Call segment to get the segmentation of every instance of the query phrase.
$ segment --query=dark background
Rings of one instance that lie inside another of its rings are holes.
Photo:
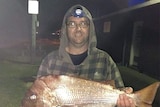
[[[40,26],[37,29],[40,37],[46,37],[51,36],[51,33],[56,31],[60,29],[63,17],[65,13],[72,5],[77,4],[81,4],[87,7],[91,12],[94,18],[111,13],[124,8],[137,4],[137,2],[143,2],[148,0],[99,0],[39,0],[39,13],[38,18]],[[28,9],[27,11],[28,5],[28,0],[0,0],[0,42],[1,46],[0,47],[2,47],[2,45],[8,45],[15,41],[16,39],[16,42],[20,41],[25,38],[30,38],[31,34],[31,15],[28,14]]]
[[[140,4],[146,3],[150,4],[150,1],[157,1],[155,0],[39,0],[39,14],[37,15],[39,23],[39,27],[37,29],[38,34],[36,35],[37,39],[42,38],[47,38],[48,40],[39,42],[40,45],[50,40],[54,39],[53,33],[60,30],[63,18],[63,17],[66,12],[72,5],[76,4],[80,4],[88,8],[92,15],[93,16],[96,29],[98,43],[97,47],[108,52],[113,58],[115,62],[124,66],[131,67],[137,69],[141,72],[145,73],[155,78],[160,79],[160,28],[160,7],[158,1],[156,4],[152,5],[145,6]],[[2,53],[6,55],[6,49],[9,54],[15,53],[7,50],[15,50],[15,49],[12,47],[26,45],[20,48],[24,50],[19,53],[16,51],[16,60],[18,55],[23,59],[25,55],[29,53],[30,49],[29,43],[31,42],[32,20],[32,15],[28,14],[28,0],[0,0],[0,57],[4,58],[4,55],[1,55]],[[133,28],[134,23],[138,21],[143,21],[143,26],[140,31],[141,33],[140,42],[138,48],[140,53],[138,57],[135,57],[135,61],[139,64],[133,65],[129,64],[131,49],[131,43],[134,29]],[[111,22],[111,31],[107,33],[103,32],[104,22],[109,21]],[[38,46],[37,53],[43,52],[43,46]],[[134,6],[137,7],[135,10]],[[48,51],[44,53],[47,54]],[[139,4],[140,6],[136,6]],[[25,44],[27,40],[27,44]]]

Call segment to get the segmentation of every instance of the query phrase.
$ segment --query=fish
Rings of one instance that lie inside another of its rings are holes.
[[[134,102],[137,107],[153,107],[151,106],[155,97],[157,90],[160,85],[160,82],[156,82],[142,89],[132,93],[128,94],[123,91],[116,88],[113,81],[109,83],[110,82],[102,82],[104,83],[89,80],[82,78],[64,75],[47,75],[49,76],[44,76],[37,78],[36,79],[33,83],[31,87],[29,88],[25,94],[23,99],[22,100],[21,107],[115,107],[117,102],[117,100],[120,94],[125,94],[133,99]]]

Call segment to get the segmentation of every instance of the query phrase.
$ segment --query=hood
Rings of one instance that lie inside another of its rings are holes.
[[[88,54],[92,54],[93,52],[96,48],[97,43],[95,29],[93,22],[93,21],[92,17],[90,13],[86,8],[81,5],[75,5],[71,7],[66,13],[63,20],[61,31],[60,45],[59,49],[60,53],[59,51],[60,56],[63,56],[64,53],[66,53],[65,50],[65,48],[68,44],[68,42],[66,30],[66,21],[68,17],[73,11],[76,7],[81,7],[85,15],[85,17],[86,17],[88,18],[90,22],[90,26],[89,39]]]

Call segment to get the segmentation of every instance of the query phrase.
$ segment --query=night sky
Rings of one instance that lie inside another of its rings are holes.
[[[40,15],[38,15],[39,17],[38,16],[40,23],[40,28],[39,32],[43,34],[41,35],[46,35],[42,33],[50,33],[51,35],[51,31],[54,32],[57,30],[58,30],[62,27],[61,26],[63,18],[64,15],[69,8],[75,4],[80,4],[88,8],[92,14],[93,17],[97,17],[103,14],[106,14],[111,12],[115,10],[117,8],[113,8],[113,3],[108,1],[105,3],[106,0],[40,0]],[[103,11],[98,11],[98,10],[102,10]],[[111,5],[106,5],[109,4]],[[89,2],[90,1],[92,2]]]
[[[63,17],[65,13],[72,5],[76,4],[80,4],[88,8],[94,18],[114,12],[119,9],[115,3],[116,0],[39,0],[40,5],[39,6],[39,11],[38,18],[40,26],[37,29],[38,33],[40,33],[36,36],[41,37],[47,37],[52,35],[50,34],[60,29],[62,23]],[[31,37],[31,15],[28,14],[28,0],[0,0],[0,48],[4,45],[9,44],[13,42],[17,42],[26,39],[30,39]]]

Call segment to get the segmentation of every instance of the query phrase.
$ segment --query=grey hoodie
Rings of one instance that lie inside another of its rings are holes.
[[[68,54],[66,55],[65,47],[68,45],[68,41],[66,33],[66,22],[68,15],[69,17],[72,12],[74,8],[75,9],[77,7],[81,7],[85,13],[86,16],[84,17],[87,17],[89,19],[90,23],[90,27],[89,40],[88,54],[90,54],[95,50],[96,50],[97,41],[96,38],[95,30],[91,14],[90,13],[86,8],[80,5],[75,5],[69,9],[66,13],[64,17],[61,30],[61,35],[60,46],[59,50],[61,51],[59,51],[60,55],[64,56],[68,56],[69,57]],[[67,61],[68,59],[68,58],[66,59]]]
[[[96,47],[97,43],[95,29],[91,14],[90,13],[86,8],[80,5],[75,5],[68,10],[64,17],[61,30],[61,34],[60,45],[58,50],[52,52],[44,58],[40,66],[37,77],[50,74],[63,75],[72,75],[77,76],[88,79],[92,80],[97,81],[114,80],[115,82],[116,87],[124,87],[123,81],[122,81],[120,73],[116,65],[108,53],[97,48]],[[88,51],[88,55],[81,64],[77,65],[74,65],[69,55],[65,50],[65,48],[68,44],[68,42],[66,30],[66,21],[68,17],[71,13],[76,7],[81,7],[83,10],[85,14],[85,18],[86,17],[89,19],[90,23],[89,42]]]

